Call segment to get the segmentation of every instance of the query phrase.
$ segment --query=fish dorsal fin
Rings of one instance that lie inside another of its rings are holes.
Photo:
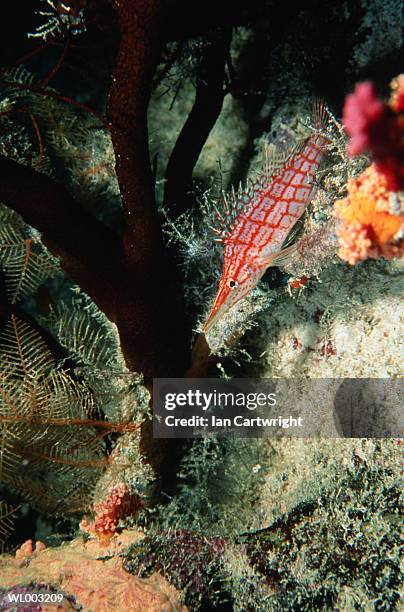
[[[314,98],[312,104],[311,121],[314,129],[320,131],[326,131],[331,122],[332,116],[323,99],[319,98]]]
[[[216,241],[224,241],[232,231],[240,213],[244,211],[248,206],[257,192],[255,183],[249,180],[244,184],[240,183],[237,192],[233,187],[230,192],[226,193],[223,192],[219,206],[214,206],[216,221],[216,227],[210,226],[216,235]]]
[[[264,144],[262,177],[260,179],[261,184],[264,181],[267,185],[283,171],[291,162],[294,157],[302,153],[307,144],[309,138],[300,140],[292,146],[284,150],[282,149],[277,149],[266,143]]]
[[[315,132],[321,138],[323,138],[326,144],[334,143],[346,138],[345,132],[343,126],[338,121],[326,104],[322,98],[314,98],[312,103],[311,124],[311,130]]]
[[[337,119],[326,103],[322,98],[314,98],[312,105],[311,121],[314,128],[320,131],[332,133],[336,132],[343,135],[346,139],[346,134],[342,125]]]
[[[293,155],[293,153],[290,148],[285,150],[281,148],[277,148],[270,144],[265,142],[263,146],[263,154],[262,177],[266,183],[279,174]]]
[[[278,150],[268,145],[264,145],[262,169],[254,180],[247,179],[245,184],[240,183],[237,191],[233,189],[228,193],[222,193],[221,205],[214,207],[216,219],[216,227],[210,226],[212,230],[216,235],[215,241],[224,242],[233,229],[236,222],[240,214],[246,211],[256,195],[260,192],[267,189],[272,181],[285,169],[295,156],[301,153],[306,145],[308,139],[304,139],[286,150]]]

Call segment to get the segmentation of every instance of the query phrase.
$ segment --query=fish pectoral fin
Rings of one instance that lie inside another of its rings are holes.
[[[296,239],[298,235],[299,234],[303,224],[302,221],[302,217],[300,217],[295,223],[293,227],[289,233],[285,241],[283,242],[281,251],[285,251],[286,248],[297,242]]]
[[[267,267],[274,266],[282,266],[287,264],[291,262],[295,256],[298,248],[299,242],[298,242],[284,248],[277,252],[271,254],[263,259],[262,263]]]

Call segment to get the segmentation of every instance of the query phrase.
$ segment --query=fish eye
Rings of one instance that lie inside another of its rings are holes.
[[[236,287],[237,286],[237,282],[232,279],[229,282],[229,287],[232,289]]]

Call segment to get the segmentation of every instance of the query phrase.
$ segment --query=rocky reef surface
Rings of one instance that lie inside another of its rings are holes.
[[[0,537],[14,550],[0,557],[0,610],[14,610],[6,601],[9,594],[63,593],[62,609],[97,611],[212,610],[255,612],[330,610],[399,611],[402,586],[400,523],[402,519],[402,441],[396,436],[402,417],[389,392],[378,389],[378,379],[402,379],[403,130],[404,80],[401,71],[403,11],[399,0],[306,1],[299,7],[264,1],[237,11],[232,3],[207,3],[191,18],[185,2],[164,3],[164,19],[159,16],[160,4],[126,0],[38,2],[44,27],[32,24],[31,35],[42,44],[23,64],[6,54],[0,80],[0,164],[4,178],[0,185],[0,420]],[[268,270],[259,284],[204,335],[203,326],[222,273],[223,247],[213,231],[228,202],[259,176],[264,164],[318,130],[310,115],[315,97],[324,99],[329,121],[320,134],[329,141],[310,204],[298,225],[294,258]],[[185,375],[287,379],[293,383],[293,411],[302,412],[323,436],[314,438],[226,439],[206,438],[187,443],[153,440],[150,426],[152,378]],[[336,418],[335,401],[343,378],[368,379],[379,412],[369,414],[373,430],[363,440]],[[305,404],[305,384],[324,378],[334,394],[328,404],[319,396],[312,405]]]

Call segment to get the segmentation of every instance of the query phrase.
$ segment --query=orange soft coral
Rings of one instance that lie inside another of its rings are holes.
[[[352,265],[369,257],[376,258],[382,256],[388,259],[402,255],[404,251],[402,235],[404,222],[404,216],[399,214],[393,194],[388,190],[386,178],[373,164],[357,178],[348,182],[348,195],[345,199],[337,201],[334,206],[335,216],[341,221],[337,233],[340,245],[339,256]]]
[[[31,539],[29,539],[22,544],[15,552],[15,558],[18,560],[24,560],[40,552],[46,548],[45,544],[40,541],[36,542],[35,548],[33,547],[33,543]]]

